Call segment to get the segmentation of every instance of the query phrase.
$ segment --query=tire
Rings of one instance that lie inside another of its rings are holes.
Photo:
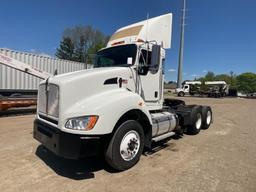
[[[116,131],[110,141],[105,152],[105,159],[108,164],[113,168],[119,171],[127,170],[128,169],[134,166],[139,160],[144,148],[144,134],[142,126],[136,121],[134,120],[128,120],[121,124]]]
[[[181,91],[181,92],[178,93],[178,96],[183,97],[185,96],[185,93]]]
[[[202,129],[208,129],[210,126],[212,122],[213,117],[211,107],[207,106],[203,106],[202,109]]]
[[[201,106],[196,106],[192,108],[191,113],[191,121],[190,125],[188,125],[187,129],[187,133],[193,135],[195,135],[199,133],[202,127],[202,111]]]

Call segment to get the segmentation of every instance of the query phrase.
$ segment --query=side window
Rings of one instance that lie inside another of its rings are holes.
[[[148,52],[145,50],[141,50],[141,54],[139,60],[139,65],[143,66],[144,65],[150,65],[151,63],[151,51],[148,51]]]
[[[156,74],[157,73],[159,69],[159,65],[152,65],[151,62],[151,51],[141,50],[141,52],[139,60],[139,65],[142,66],[149,66],[148,70],[153,74]],[[164,62],[164,59],[163,60]]]
[[[114,63],[115,65],[114,60],[111,59],[106,57],[101,57],[98,62],[100,63],[98,64],[104,64],[106,66],[112,66]]]

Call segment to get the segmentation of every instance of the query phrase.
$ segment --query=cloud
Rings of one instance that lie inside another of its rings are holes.
[[[45,57],[53,57],[53,56],[43,52],[37,51],[36,49],[32,48],[28,50],[30,51],[29,52],[33,54],[39,55]]]
[[[208,71],[207,70],[203,70],[202,73],[207,73]]]
[[[169,72],[176,72],[176,70],[174,69],[168,69]]]
[[[54,57],[50,55],[49,54],[42,52],[37,54],[44,57]]]
[[[37,52],[35,48],[34,50],[33,48],[29,50],[30,52],[35,53]]]
[[[193,77],[199,77],[197,76],[199,75],[195,74],[190,75]]]

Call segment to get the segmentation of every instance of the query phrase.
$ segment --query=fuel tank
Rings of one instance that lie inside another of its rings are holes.
[[[153,124],[152,127],[152,137],[155,137],[166,133],[169,132],[173,131],[176,127],[178,123],[178,118],[176,114],[169,112],[165,111],[165,112],[152,113],[151,115]]]

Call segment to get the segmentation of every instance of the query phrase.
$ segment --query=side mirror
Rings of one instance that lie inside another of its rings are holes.
[[[161,46],[159,45],[154,45],[152,46],[151,61],[151,67],[156,68],[158,65],[159,67],[160,61]]]

